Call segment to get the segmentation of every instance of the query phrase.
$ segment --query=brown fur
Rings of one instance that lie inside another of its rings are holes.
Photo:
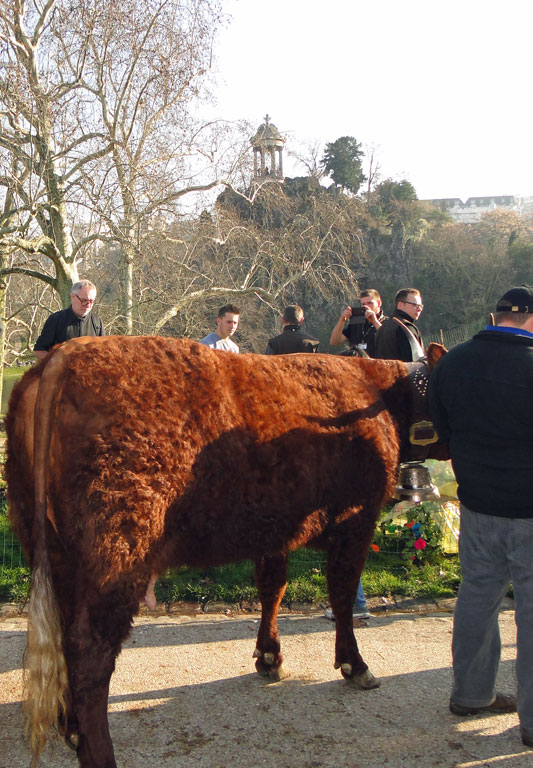
[[[404,363],[318,355],[264,356],[221,353],[182,339],[106,337],[74,340],[62,345],[14,389],[7,418],[8,446],[7,476],[11,519],[35,571],[48,576],[50,603],[56,601],[62,645],[50,640],[58,627],[42,628],[42,598],[35,595],[29,621],[43,642],[27,646],[31,668],[39,670],[28,689],[33,702],[34,754],[41,750],[44,731],[56,718],[68,736],[77,734],[81,768],[116,768],[107,722],[107,693],[114,662],[151,575],[181,564],[203,566],[253,558],[263,611],[257,642],[256,665],[260,673],[279,677],[282,662],[276,616],[285,588],[288,551],[308,544],[328,551],[327,579],[332,607],[337,617],[336,663],[346,678],[365,688],[376,684],[359,653],[352,628],[351,607],[380,506],[390,493],[406,443],[412,400]],[[69,692],[61,672],[61,652],[66,660]],[[42,719],[43,685],[49,692]]]

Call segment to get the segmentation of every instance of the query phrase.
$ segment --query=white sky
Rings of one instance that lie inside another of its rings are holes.
[[[286,149],[296,142],[331,141],[349,134],[364,145],[375,147],[382,178],[409,179],[420,198],[459,197],[514,194],[533,195],[533,3],[529,0],[293,0],[223,0],[223,8],[233,19],[218,40],[215,50],[218,61],[217,116],[230,120],[245,119],[259,127],[266,112],[287,140]],[[285,174],[294,173],[285,152]]]

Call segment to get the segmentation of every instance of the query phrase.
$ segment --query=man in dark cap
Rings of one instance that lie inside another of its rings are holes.
[[[431,414],[440,439],[448,442],[458,485],[458,494],[461,504],[460,554],[462,579],[455,610],[452,648],[454,680],[450,701],[450,711],[459,716],[486,713],[518,712],[523,744],[533,748],[533,327],[533,288],[526,285],[508,290],[498,302],[491,324],[469,341],[455,347],[442,358],[430,379],[428,396]],[[511,581],[513,585],[517,631],[517,697],[495,691],[495,682],[501,647],[497,613]]]
[[[284,309],[282,318],[283,332],[269,341],[266,350],[266,354],[279,355],[277,354],[310,353],[317,352],[319,344],[318,340],[312,338],[305,332],[301,328],[304,318],[304,313],[302,308],[298,305],[290,305]]]

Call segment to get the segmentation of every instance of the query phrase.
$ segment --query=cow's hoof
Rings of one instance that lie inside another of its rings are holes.
[[[78,750],[79,741],[79,737],[78,733],[72,732],[65,734],[64,739],[67,746],[74,751]]]
[[[256,648],[253,655],[256,660],[255,666],[258,673],[263,677],[267,678],[271,681],[279,681],[289,676],[289,673],[285,671],[282,665],[282,658],[277,656],[271,652],[262,653]]]
[[[257,673],[271,682],[278,682],[289,677],[290,673],[281,665],[278,667],[261,667],[256,665]]]
[[[347,682],[357,688],[364,690],[369,690],[377,688],[381,685],[380,681],[367,669],[360,673],[351,676],[351,670],[352,668],[350,664],[343,664],[341,667],[341,671]],[[348,667],[348,671],[344,669]]]

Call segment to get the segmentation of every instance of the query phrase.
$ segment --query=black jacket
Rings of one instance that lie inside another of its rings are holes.
[[[533,511],[533,338],[491,330],[479,332],[472,340],[455,347],[443,357],[430,377],[428,395],[431,415],[440,438],[449,442],[450,452],[457,481],[459,498],[464,505],[475,512],[500,517],[532,518]]]
[[[266,354],[279,355],[277,354],[308,353],[317,352],[319,344],[318,340],[309,337],[309,335],[301,329],[299,325],[286,325],[282,333],[271,339],[268,343]]]
[[[376,337],[377,331],[374,325],[365,320],[364,324],[356,324],[348,322],[342,332],[344,336],[348,339],[351,349],[355,348],[360,345],[364,345],[366,353],[369,357],[376,358]],[[377,317],[383,323],[387,318],[382,314]]]
[[[90,312],[86,317],[79,319],[71,307],[51,314],[46,321],[40,335],[35,344],[34,350],[48,351],[56,344],[75,338],[83,336],[104,336],[102,320],[95,312]]]
[[[416,361],[424,353],[424,345],[422,336],[418,328],[408,314],[397,308],[390,317],[385,320],[376,335],[375,348],[375,357],[379,359],[394,359],[406,362]],[[398,318],[402,324],[397,323],[393,318]],[[409,329],[410,333],[405,329]]]

